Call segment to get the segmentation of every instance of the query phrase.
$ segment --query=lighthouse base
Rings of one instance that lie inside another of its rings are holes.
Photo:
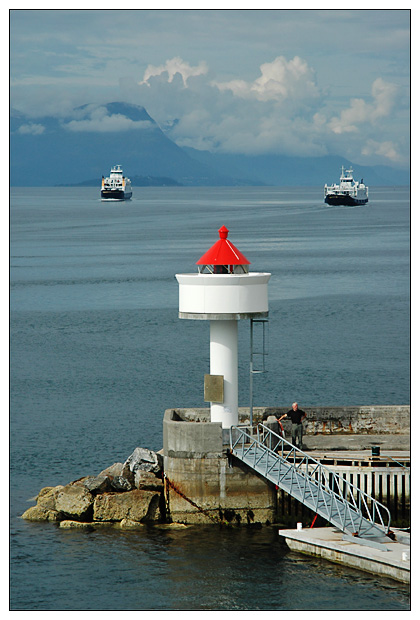
[[[189,524],[219,522],[250,525],[260,523],[274,523],[277,510],[277,494],[275,486],[230,456],[228,446],[225,442],[228,436],[221,423],[210,422],[209,411],[205,410],[192,422],[178,410],[169,410],[165,412],[163,427],[164,445],[165,495],[167,513],[173,521]]]

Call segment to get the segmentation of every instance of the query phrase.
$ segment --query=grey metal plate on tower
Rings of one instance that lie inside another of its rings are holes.
[[[218,375],[204,374],[204,401],[211,402],[224,403],[224,379],[223,375]]]

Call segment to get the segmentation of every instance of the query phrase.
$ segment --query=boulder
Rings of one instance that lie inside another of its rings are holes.
[[[99,476],[107,476],[111,478],[122,475],[123,465],[123,463],[117,462],[105,469],[99,473]]]
[[[141,489],[147,489],[151,490],[162,491],[164,486],[162,479],[157,477],[154,473],[146,471],[140,470],[135,470],[134,479],[134,484],[136,488]]]
[[[171,523],[166,523],[156,524],[155,528],[162,529],[167,529],[172,530],[179,529],[183,529],[191,527],[191,525],[185,524],[183,523],[173,522]]]
[[[65,529],[86,529],[91,530],[93,525],[89,522],[82,522],[70,520],[64,520],[60,522],[59,527]]]
[[[88,518],[92,510],[93,502],[93,495],[83,486],[69,484],[58,492],[55,502],[56,509],[64,514],[75,518],[79,520],[85,517]]]
[[[122,476],[115,476],[110,483],[111,487],[116,490],[119,491],[128,491],[132,490],[133,486],[131,482],[126,478]]]
[[[145,524],[129,519],[123,519],[122,521],[118,523],[118,527],[125,530],[129,529],[131,530],[136,529],[140,529],[145,527]]]
[[[159,473],[162,471],[163,463],[163,458],[161,454],[158,454],[148,449],[137,447],[124,463],[122,475],[128,479],[133,485],[135,472],[139,470],[148,472]]]
[[[110,490],[112,483],[110,478],[106,475],[99,475],[97,476],[90,476],[83,480],[83,485],[88,491],[94,495],[100,493]]]
[[[47,494],[52,491],[55,487],[48,486],[41,489],[38,494],[35,498],[37,500],[43,496]],[[30,499],[35,499],[33,498],[32,498]]]
[[[56,510],[56,499],[59,493],[64,487],[63,485],[59,485],[55,487],[45,487],[38,493],[37,500],[37,505],[42,507],[47,510]]]
[[[60,521],[64,518],[63,514],[55,510],[50,510],[46,508],[41,505],[37,505],[29,508],[23,513],[22,518],[26,520],[38,522],[47,521]]]
[[[127,519],[138,522],[152,521],[156,521],[160,519],[159,505],[160,499],[160,494],[153,491],[135,489],[125,493],[108,493],[96,496],[94,501],[93,514],[94,521],[120,521]]]

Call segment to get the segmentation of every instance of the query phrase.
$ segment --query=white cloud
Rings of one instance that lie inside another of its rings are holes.
[[[282,55],[260,66],[260,74],[255,80],[247,81],[235,78],[225,82],[211,80],[198,70],[187,78],[175,70],[181,63],[190,68],[184,61],[172,59],[145,75],[146,79],[130,91],[131,100],[142,103],[154,119],[167,128],[168,134],[178,145],[217,151],[254,154],[273,153],[301,156],[318,156],[339,152],[351,159],[370,152],[377,161],[397,161],[398,151],[396,144],[392,142],[391,120],[380,125],[381,136],[378,140],[378,121],[390,116],[394,108],[396,87],[380,78],[373,80],[370,100],[354,97],[339,114],[331,108],[331,100],[316,87],[315,72],[305,60],[296,56],[289,60]],[[377,141],[374,145],[368,142],[369,138]],[[152,79],[152,74],[163,79]]]
[[[155,76],[159,76],[164,73],[168,73],[168,82],[172,82],[176,74],[180,74],[183,81],[184,87],[187,87],[188,78],[206,74],[208,70],[207,66],[205,62],[201,62],[196,66],[192,66],[187,62],[183,61],[181,57],[175,57],[171,59],[168,59],[165,64],[157,66],[149,65],[144,73],[143,80],[140,84],[149,84],[149,79]]]
[[[366,156],[379,155],[393,162],[398,163],[402,161],[402,158],[399,153],[395,144],[391,141],[386,141],[380,142],[370,139],[362,149],[362,154]]]
[[[271,62],[265,63],[260,66],[261,75],[251,83],[243,80],[232,80],[228,82],[212,82],[221,91],[230,90],[236,97],[256,99],[263,102],[272,100],[280,102],[289,99],[317,98],[319,94],[314,78],[314,72],[305,61],[296,56],[288,62],[284,56],[280,56]]]
[[[362,156],[377,163],[407,163],[399,154],[407,150],[403,139],[395,139],[396,127],[401,127],[404,120],[394,114],[398,90],[396,85],[379,78],[373,79],[370,97],[356,97],[346,101],[341,92],[336,98],[330,97],[318,87],[315,72],[307,60],[298,56],[288,59],[283,55],[262,64],[250,80],[241,79],[239,71],[231,80],[214,80],[209,77],[206,62],[193,65],[179,57],[170,58],[160,65],[148,65],[141,82],[130,76],[119,76],[121,100],[142,105],[178,145],[224,152],[255,154],[274,153],[299,156],[319,156],[337,152],[355,161]],[[152,124],[146,121],[135,122],[120,114],[110,114],[106,109],[95,104],[74,114],[65,126],[69,131],[88,132],[109,132],[151,128]],[[113,96],[102,96],[102,101],[116,100]],[[37,131],[35,124],[31,129],[27,127],[23,131]]]
[[[397,87],[393,84],[385,82],[382,78],[377,78],[372,85],[372,103],[367,103],[364,99],[358,98],[351,99],[350,107],[342,111],[340,115],[332,118],[328,124],[329,128],[335,133],[338,134],[358,132],[361,125],[365,123],[374,124],[377,120],[388,116],[394,107],[397,91]]]
[[[197,70],[196,75],[190,75],[187,82],[180,79],[171,79],[175,72],[164,74],[170,60],[147,75],[163,75],[166,79],[144,80],[137,85],[137,96],[126,80],[125,87],[130,90],[130,100],[141,102],[157,122],[166,127],[171,138],[181,146],[241,153],[286,153],[288,148],[292,154],[325,154],[327,149],[311,126],[313,114],[320,102],[320,95],[315,84],[314,70],[299,56],[289,60],[281,56],[260,66],[260,76],[252,82],[236,79],[226,83],[211,81]],[[174,119],[178,122],[170,124],[166,121]]]
[[[38,135],[42,134],[45,130],[45,128],[43,125],[35,123],[30,123],[28,124],[24,124],[19,127],[18,132],[18,133],[23,134],[27,134]]]
[[[265,143],[270,152],[284,152],[288,145],[295,151],[342,153],[350,159],[360,157],[363,148],[372,153],[372,162],[382,163],[387,157],[375,153],[380,151],[392,156],[392,148],[378,145],[393,145],[409,161],[410,11],[300,10],[130,10],[110,12],[104,10],[14,11],[11,22],[11,98],[14,106],[34,120],[50,115],[80,122],[68,126],[73,131],[108,131],[131,126],[129,119],[117,118],[95,119],[88,116],[70,116],[77,105],[121,100],[143,105],[155,120],[163,124],[176,120],[169,136],[181,144],[225,150],[229,148],[263,151]],[[118,90],[118,82],[131,82],[127,98],[127,89]],[[42,131],[34,125],[21,131]]]
[[[153,124],[149,121],[134,121],[120,114],[114,114],[108,115],[105,107],[100,107],[93,110],[90,115],[90,118],[78,120],[72,120],[63,126],[70,131],[77,132],[106,132],[127,131],[137,129],[149,129],[153,128]]]

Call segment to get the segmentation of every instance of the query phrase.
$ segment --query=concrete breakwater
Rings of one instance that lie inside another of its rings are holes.
[[[373,406],[341,406],[303,407],[307,415],[304,424],[306,436],[338,435],[386,435],[410,436],[410,405],[375,405]],[[174,410],[183,420],[194,422],[210,422],[210,412],[208,408],[180,408]],[[262,422],[272,415],[278,417],[288,411],[292,406],[282,406],[278,407],[253,407],[253,423]],[[249,408],[239,407],[239,423],[245,423],[249,421]],[[292,423],[288,420],[283,420],[284,429],[288,432]]]
[[[301,509],[297,502],[263,477],[252,471],[229,455],[228,435],[220,424],[211,423],[209,409],[167,409],[163,420],[164,456],[164,468],[167,487],[167,502],[172,520],[188,523],[207,523],[210,519],[249,524],[272,522],[293,523],[296,511]],[[410,493],[409,447],[410,443],[410,411],[408,406],[369,406],[365,407],[337,407],[305,408],[309,419],[305,425],[304,448],[317,454],[321,461],[328,459],[332,450],[343,456],[347,451],[359,452],[344,464],[342,459],[327,461],[329,467],[357,486],[388,504],[392,501],[397,509],[404,503],[405,515],[409,511]],[[289,407],[269,408],[258,407],[253,412],[254,424],[286,412]],[[370,459],[372,446],[387,450],[388,458]],[[239,408],[240,424],[249,423],[249,409]],[[404,463],[397,462],[392,455],[400,457],[401,450],[405,459]],[[290,422],[284,424],[286,435],[290,438]]]
[[[37,496],[37,503],[21,516],[27,520],[59,522],[61,527],[75,527],[111,525],[126,528],[134,528],[146,523],[160,524],[167,523],[193,524],[213,522],[246,525],[281,523],[286,524],[296,521],[296,501],[269,482],[230,456],[227,435],[220,423],[211,423],[209,408],[166,410],[163,421],[163,449],[158,453],[137,447],[124,463],[117,463],[95,475],[87,476],[63,486],[43,488]],[[308,420],[303,441],[320,461],[329,459],[328,466],[362,487],[366,480],[367,490],[386,504],[395,503],[398,508],[403,501],[405,509],[409,509],[410,496],[409,447],[409,406],[377,406],[373,407],[337,407],[307,408]],[[254,408],[254,424],[285,412],[288,407],[268,408]],[[389,457],[372,460],[366,452],[373,445],[385,448]],[[239,409],[240,423],[248,423],[249,409]],[[286,436],[290,436],[287,422],[285,423]]]
[[[375,406],[316,407],[305,408],[307,415],[305,422],[305,433],[309,436],[330,435],[334,434],[341,435],[393,435],[410,437],[410,406]],[[278,415],[286,412],[291,407],[281,407],[279,408],[259,408],[256,412],[256,417],[264,418],[269,415]],[[285,431],[289,429],[290,421],[284,420]]]

